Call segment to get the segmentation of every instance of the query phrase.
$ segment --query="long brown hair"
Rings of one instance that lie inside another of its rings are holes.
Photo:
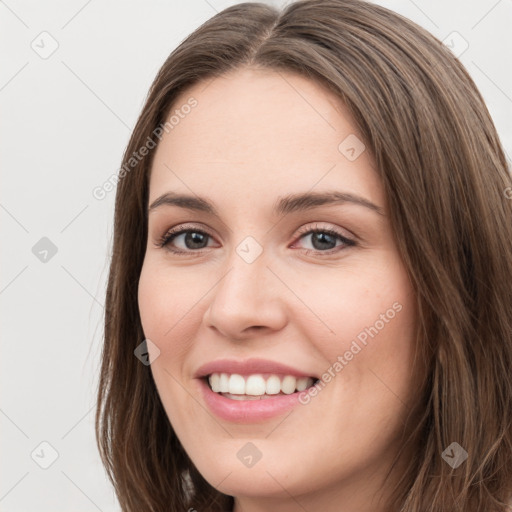
[[[138,161],[130,159],[165,122],[176,97],[189,86],[247,66],[299,73],[328,87],[347,106],[374,159],[385,190],[396,243],[413,284],[419,313],[417,331],[425,377],[417,405],[417,420],[404,436],[403,450],[413,447],[414,454],[393,493],[389,509],[403,512],[504,511],[512,495],[512,179],[498,136],[483,100],[466,70],[442,43],[416,24],[382,7],[357,0],[301,0],[279,10],[264,4],[248,3],[228,7],[198,28],[173,51],[157,74],[125,152],[116,195],[113,248],[106,299],[103,353],[96,416],[96,432],[99,451],[124,512],[157,512],[184,511],[191,507],[213,511],[230,510],[234,499],[219,492],[204,480],[184,451],[165,414],[150,372],[132,353],[144,338],[138,310],[137,289],[147,241],[148,185],[153,151]],[[466,462],[453,469],[441,455],[455,441],[469,454]]]

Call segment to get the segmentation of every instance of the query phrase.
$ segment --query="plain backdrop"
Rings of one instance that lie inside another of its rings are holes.
[[[94,436],[94,412],[115,191],[100,200],[93,198],[92,190],[118,171],[123,152],[153,78],[170,52],[192,31],[217,12],[237,2],[209,0],[174,1],[52,0],[8,0],[0,2],[0,38],[3,48],[0,75],[2,181],[0,203],[2,233],[0,287],[2,337],[0,415],[1,441],[0,512],[120,511],[99,459]],[[442,40],[451,37],[459,51],[467,46],[460,58],[484,96],[508,156],[512,155],[512,0],[391,0],[377,2],[414,20]]]

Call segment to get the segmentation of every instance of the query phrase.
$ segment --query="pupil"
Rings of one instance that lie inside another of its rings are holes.
[[[335,246],[335,241],[334,237],[326,233],[318,232],[320,233],[314,233],[313,236],[313,245],[316,249],[320,250],[321,249],[325,249],[334,248]],[[326,243],[329,245],[332,245],[332,247],[326,247],[321,244]],[[320,242],[320,246],[317,246],[319,245],[315,242]],[[327,239],[327,241],[324,240]],[[334,243],[334,245],[331,244]]]
[[[195,232],[190,232],[186,234],[185,241],[186,246],[190,249],[191,248],[201,248],[205,246],[203,245],[200,247],[198,247],[194,244],[198,244],[201,245],[201,240],[204,244],[205,239],[206,241],[206,236],[203,234]],[[192,245],[192,247],[189,246]]]

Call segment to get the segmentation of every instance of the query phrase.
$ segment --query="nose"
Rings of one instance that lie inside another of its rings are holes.
[[[226,271],[211,291],[211,301],[204,315],[203,319],[207,327],[215,330],[227,338],[234,340],[241,340],[256,336],[261,336],[281,329],[287,324],[287,316],[285,302],[286,287],[267,266],[268,262],[264,256],[265,250],[253,263],[248,263],[234,251],[229,261]]]

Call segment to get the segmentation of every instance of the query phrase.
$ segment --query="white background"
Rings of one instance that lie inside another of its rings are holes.
[[[153,78],[170,52],[195,28],[234,1],[196,0],[188,2],[87,0],[58,1],[8,0],[0,3],[0,36],[3,52],[0,76],[2,180],[0,203],[2,233],[0,287],[2,334],[0,418],[1,440],[0,512],[120,510],[97,454],[93,429],[95,397],[101,342],[105,286],[107,275],[115,191],[101,201],[94,198],[91,191],[119,170],[122,154]],[[460,58],[484,96],[508,156],[512,155],[512,0],[391,0],[377,2],[414,20],[442,40],[455,30],[470,44]],[[31,250],[42,237],[50,238],[58,252],[44,264]],[[30,45],[51,47],[49,38],[40,43],[43,30],[58,42],[58,50],[45,60]],[[39,443],[47,441],[59,456],[47,470],[37,464],[51,461],[51,449]]]

